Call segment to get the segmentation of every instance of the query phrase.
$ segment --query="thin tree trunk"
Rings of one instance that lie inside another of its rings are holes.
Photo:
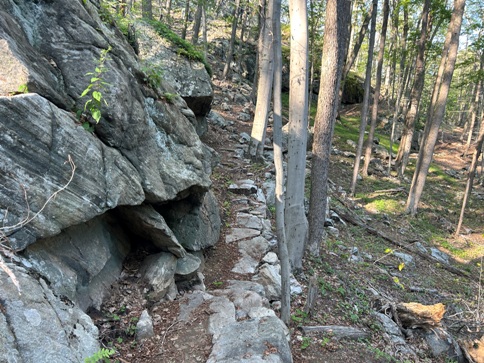
[[[380,36],[379,49],[377,64],[375,89],[373,97],[373,103],[372,108],[370,129],[366,144],[364,162],[362,170],[362,174],[364,177],[368,176],[368,170],[371,157],[375,130],[378,117],[378,111],[381,88],[384,54],[389,13],[389,0],[384,0],[383,7],[383,17],[382,28]]]
[[[372,4],[364,19],[358,35],[358,39],[357,39],[351,52],[348,56],[345,64],[342,76],[343,83],[345,81],[347,76],[355,61],[360,49],[367,31],[370,21],[372,18],[373,11],[377,12],[375,7],[374,7],[372,2]]]
[[[239,9],[240,4],[240,0],[236,0],[234,10],[232,14],[233,16],[233,20],[230,40],[228,53],[226,57],[226,61],[223,72],[222,79],[226,79],[229,73],[230,67],[230,65],[233,59],[233,55],[235,50],[235,41],[237,28]]]
[[[304,206],[304,196],[308,123],[308,24],[306,0],[290,0],[289,5],[291,38],[289,114],[288,139],[287,177],[286,192],[285,228],[288,245],[288,249],[293,269],[298,270],[302,269],[302,259],[307,238],[308,226]]]
[[[321,64],[321,77],[318,98],[318,108],[315,120],[314,136],[312,152],[311,171],[311,188],[309,212],[309,237],[308,248],[311,255],[319,256],[320,244],[323,239],[327,200],[327,184],[332,137],[339,104],[338,99],[341,79],[346,50],[346,43],[349,33],[348,23],[350,22],[350,3],[346,0],[328,0],[326,10],[325,30],[323,44],[323,54]]]
[[[262,53],[259,54],[259,60],[260,68],[258,85],[257,90],[257,99],[254,119],[248,151],[248,156],[255,160],[263,159],[263,151],[266,133],[268,115],[270,107],[272,91],[273,73],[273,0],[267,0],[267,6],[263,23],[262,35]]]
[[[145,19],[151,20],[152,18],[152,0],[142,0],[142,17]]]
[[[202,18],[203,9],[205,5],[203,0],[198,0],[197,9],[195,16],[195,22],[193,27],[192,44],[196,45],[198,42]]]
[[[253,82],[253,86],[251,91],[250,98],[255,105],[257,100],[257,93],[257,88],[260,70],[260,59],[263,52],[263,48],[264,14],[266,4],[266,0],[259,0],[258,13],[258,27],[259,31],[257,32],[258,36],[257,43],[257,51],[255,69]]]
[[[471,106],[470,115],[471,113],[471,119],[469,125],[468,136],[464,153],[464,156],[467,156],[470,147],[475,126],[478,114],[479,108],[479,102],[481,94],[482,85],[483,81],[479,79],[476,84],[474,97],[474,101]],[[484,64],[484,52],[483,52],[480,59],[479,74],[483,74]]]
[[[182,39],[186,39],[186,35],[187,31],[189,18],[190,6],[190,0],[186,0],[185,4],[185,8],[184,13],[185,11],[184,18],[184,23],[182,31],[181,36]]]
[[[360,164],[360,161],[362,153],[364,137],[367,124],[367,118],[371,87],[371,72],[373,60],[373,50],[375,42],[376,26],[376,17],[378,0],[373,0],[373,9],[372,14],[370,35],[368,55],[364,85],[364,96],[361,114],[361,118],[359,132],[359,138],[357,147],[352,179],[350,187],[350,195],[355,195],[356,186]]]
[[[432,96],[432,101],[430,105],[424,136],[423,144],[420,150],[416,168],[413,178],[408,197],[406,207],[406,211],[412,215],[417,214],[418,204],[422,194],[432,157],[440,126],[445,113],[446,104],[450,86],[457,57],[460,33],[465,4],[465,0],[454,0],[454,7],[444,45],[441,63],[439,69]]]
[[[481,123],[479,135],[476,143],[475,150],[469,171],[468,177],[466,185],[466,189],[464,195],[459,219],[455,234],[456,238],[459,236],[463,221],[464,217],[465,210],[467,203],[472,191],[474,179],[476,172],[479,157],[482,151],[484,140],[484,118],[482,118]]]
[[[274,162],[276,174],[276,187],[275,191],[276,201],[276,233],[278,241],[278,253],[281,264],[281,320],[287,325],[289,325],[290,317],[290,263],[284,227],[284,175],[283,164],[282,141],[282,103],[281,99],[282,77],[281,31],[280,21],[281,13],[281,0],[275,0],[274,7],[274,23],[273,27],[274,31],[274,88],[273,92],[274,100],[273,105],[274,109],[273,118],[273,134],[274,156]]]
[[[420,38],[418,44],[418,50],[415,69],[414,84],[411,91],[411,97],[409,103],[409,111],[406,116],[404,128],[396,160],[396,167],[399,178],[403,179],[405,170],[408,164],[412,141],[421,98],[424,86],[425,72],[425,52],[428,35],[428,25],[430,6],[430,0],[425,0],[421,18],[421,29]]]

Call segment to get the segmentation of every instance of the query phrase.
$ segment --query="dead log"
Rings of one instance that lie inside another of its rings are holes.
[[[474,363],[480,363],[484,362],[484,335],[482,335],[480,339],[475,339],[459,340],[459,344],[469,362]]]
[[[438,260],[432,256],[428,254],[422,252],[415,248],[413,248],[410,242],[402,242],[388,236],[382,232],[375,229],[369,226],[365,223],[359,218],[350,214],[342,212],[339,212],[338,215],[347,222],[353,225],[357,226],[366,230],[370,234],[374,235],[383,239],[401,248],[418,255],[423,258],[427,260],[432,262],[437,263],[443,268],[448,271],[457,275],[479,282],[479,276],[473,276],[468,273],[443,262]]]
[[[369,333],[357,328],[353,327],[346,326],[328,325],[330,326],[302,326],[301,328],[302,332],[306,335],[312,333],[319,333],[328,334],[336,338],[341,339],[345,338],[346,339],[356,340],[361,339],[365,339],[370,337]]]
[[[404,327],[409,328],[423,328],[428,330],[432,327],[439,326],[445,312],[445,305],[441,303],[430,305],[425,305],[414,302],[408,303],[400,303],[396,305],[398,317]]]

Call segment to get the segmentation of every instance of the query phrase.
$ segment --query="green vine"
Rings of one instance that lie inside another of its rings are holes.
[[[110,349],[102,348],[95,353],[91,356],[84,359],[84,363],[96,363],[100,362],[107,363],[111,362],[109,358],[116,353],[114,349]]]
[[[107,70],[106,63],[109,51],[112,49],[110,45],[108,48],[101,51],[100,57],[93,72],[86,73],[86,76],[90,76],[90,83],[80,96],[82,98],[87,96],[90,97],[86,102],[84,106],[84,111],[88,111],[97,124],[99,122],[102,116],[101,111],[101,107],[103,103],[107,105],[107,103],[102,95],[102,91],[108,84],[103,79],[103,75]],[[90,126],[88,122],[87,124],[88,128]],[[86,128],[85,124],[82,125]]]

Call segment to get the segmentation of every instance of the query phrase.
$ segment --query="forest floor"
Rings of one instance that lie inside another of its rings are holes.
[[[484,313],[480,286],[481,262],[484,251],[484,189],[476,183],[464,224],[464,234],[456,238],[453,233],[458,217],[465,180],[465,169],[470,159],[461,157],[462,144],[457,129],[444,133],[444,141],[439,141],[418,216],[411,217],[403,213],[409,183],[377,172],[358,183],[356,197],[346,197],[354,160],[341,153],[333,154],[329,176],[333,186],[331,194],[331,209],[342,216],[349,216],[363,224],[338,224],[339,236],[329,236],[323,243],[320,258],[305,258],[303,271],[296,276],[305,289],[302,295],[293,296],[291,312],[291,347],[295,363],[312,362],[452,362],[445,358],[432,357],[428,346],[421,339],[409,338],[408,342],[417,353],[417,357],[405,357],[385,339],[385,335],[373,315],[378,303],[371,290],[393,302],[418,302],[424,304],[443,303],[447,307],[443,325],[459,339],[465,331],[467,336],[476,337],[482,325]],[[187,325],[176,324],[176,320],[183,297],[150,308],[150,315],[154,317],[155,337],[140,344],[134,338],[136,319],[146,307],[137,269],[144,255],[134,254],[126,261],[123,277],[113,288],[113,294],[103,307],[103,315],[97,319],[104,344],[114,347],[118,352],[114,358],[121,362],[205,362],[211,350],[211,337],[203,327],[206,316],[200,316]],[[247,165],[244,161],[232,156],[240,132],[250,133],[251,123],[237,120],[243,106],[230,102],[230,111],[221,110],[220,105],[227,83],[214,80],[216,97],[213,108],[234,125],[222,129],[212,126],[202,140],[219,153],[221,161],[213,173],[213,189],[218,197],[222,219],[222,229],[219,244],[207,251],[204,271],[206,290],[225,288],[227,280],[247,278],[230,271],[240,256],[236,245],[224,243],[225,232],[234,222],[236,204],[230,202],[234,197],[227,188],[232,181],[243,179],[264,180],[264,173],[274,171],[271,163]],[[330,334],[304,335],[301,326],[328,325],[352,326],[370,332],[370,338],[363,340],[339,340]],[[358,127],[353,108],[344,109],[336,127],[334,145],[339,151],[352,151],[347,142],[347,130]],[[442,264],[415,253],[416,241],[428,248],[435,247],[451,256],[451,265],[463,273],[451,272]],[[305,312],[309,281],[314,275],[318,283],[318,293],[310,313]],[[414,261],[403,266],[395,252],[403,252],[413,257]],[[191,343],[180,347],[178,338],[192,336]],[[358,262],[351,262],[354,248],[363,259]],[[411,180],[413,158],[407,174]]]

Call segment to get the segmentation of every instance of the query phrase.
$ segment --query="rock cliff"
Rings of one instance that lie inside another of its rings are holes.
[[[98,2],[67,0],[37,1],[0,0],[0,175],[1,250],[18,252],[6,265],[17,277],[21,291],[21,296],[4,269],[0,270],[0,362],[40,362],[38,355],[49,358],[48,362],[71,362],[80,361],[98,350],[97,331],[84,310],[99,307],[110,284],[118,278],[125,256],[140,244],[150,245],[154,250],[172,255],[173,259],[186,258],[187,252],[200,250],[217,243],[220,227],[217,205],[209,189],[211,169],[216,158],[215,152],[201,142],[197,133],[203,133],[203,118],[210,108],[211,97],[210,78],[203,66],[193,61],[180,64],[180,75],[193,86],[168,83],[170,77],[162,75],[159,83],[150,82],[138,59],[149,55],[144,52],[137,55],[118,29],[98,15]],[[96,123],[84,109],[90,96],[81,97],[84,90],[93,82],[87,74],[95,71],[103,51],[107,54],[104,65],[100,123]],[[173,274],[167,277],[166,286],[173,286],[176,278]],[[161,53],[155,49],[149,56],[154,63]],[[45,328],[53,320],[58,325]]]

